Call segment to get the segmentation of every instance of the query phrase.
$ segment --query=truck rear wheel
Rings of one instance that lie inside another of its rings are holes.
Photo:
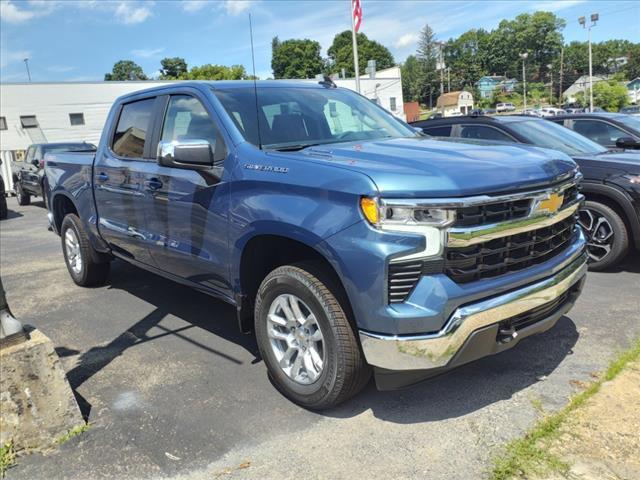
[[[274,385],[287,397],[303,407],[318,410],[333,407],[353,396],[362,389],[370,377],[370,370],[359,347],[355,332],[346,314],[347,309],[339,301],[340,296],[330,277],[318,266],[312,263],[302,263],[278,267],[264,279],[257,293],[255,308],[255,329],[258,346]]]
[[[106,281],[108,277],[110,269],[110,262],[98,261],[99,254],[93,250],[85,230],[78,216],[74,214],[67,214],[63,220],[61,228],[61,233],[62,247],[66,264],[69,272],[72,278],[77,285],[84,286],[96,286],[103,285]]]
[[[17,201],[20,206],[24,206],[29,205],[31,201],[31,197],[29,193],[25,192],[23,188],[20,183],[17,183],[16,187],[16,191]]]

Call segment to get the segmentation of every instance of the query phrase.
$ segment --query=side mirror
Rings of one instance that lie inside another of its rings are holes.
[[[31,162],[32,165],[36,167],[39,167],[40,165],[40,160],[36,159],[32,159]]]
[[[617,148],[626,149],[640,149],[640,142],[639,142],[631,137],[621,137],[616,140],[616,146]]]
[[[188,139],[190,140],[170,141],[163,141],[159,142],[157,152],[157,160],[158,164],[169,167],[188,169],[207,169],[214,165],[214,154],[212,146],[207,140],[199,139]]]

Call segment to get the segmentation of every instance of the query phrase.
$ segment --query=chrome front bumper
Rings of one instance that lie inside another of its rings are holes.
[[[359,334],[362,347],[368,363],[373,366],[389,370],[425,370],[446,367],[457,353],[461,350],[469,338],[478,330],[501,322],[546,304],[561,296],[582,279],[587,271],[586,254],[581,250],[564,268],[554,275],[543,280],[504,294],[458,308],[440,331],[422,335],[406,335],[398,336],[377,334],[360,330]]]

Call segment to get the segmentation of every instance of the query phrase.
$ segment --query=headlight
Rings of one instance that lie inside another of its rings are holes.
[[[404,200],[376,199],[368,197],[363,197],[360,203],[363,214],[368,221],[375,227],[385,230],[408,231],[414,231],[421,234],[423,227],[427,227],[444,228],[452,224],[455,218],[455,211],[442,208],[428,208],[414,205]]]

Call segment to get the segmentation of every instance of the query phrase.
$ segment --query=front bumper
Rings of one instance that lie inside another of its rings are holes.
[[[513,340],[541,331],[540,327],[551,328],[560,317],[570,309],[580,292],[587,269],[585,251],[581,251],[570,259],[563,268],[550,277],[499,295],[457,308],[440,331],[421,335],[383,335],[360,330],[359,335],[364,354],[369,364],[380,369],[396,371],[437,370],[453,367],[512,346],[518,343],[500,335],[500,331],[510,320],[526,314],[541,311],[542,316],[520,330],[514,330]],[[485,334],[480,336],[485,340],[481,346],[472,340],[484,329]],[[487,331],[493,336],[492,342],[486,343]],[[551,310],[543,308],[549,305],[555,307]]]

